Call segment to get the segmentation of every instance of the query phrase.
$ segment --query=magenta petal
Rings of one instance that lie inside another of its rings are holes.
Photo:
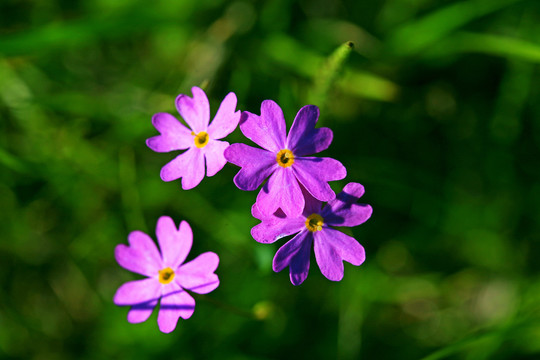
[[[172,332],[176,327],[179,318],[188,319],[193,314],[195,306],[195,299],[180,287],[177,283],[173,281],[167,287],[167,293],[163,294],[157,320],[160,331],[167,333]]]
[[[300,185],[301,190],[305,200],[305,204],[303,214],[306,218],[314,213],[319,213],[321,212],[322,202],[316,199],[306,190],[304,186]]]
[[[251,191],[257,189],[268,176],[278,167],[275,154],[268,151],[252,147],[241,143],[231,145],[225,150],[224,155],[227,160],[228,161],[243,168],[237,173],[234,179],[235,184],[240,190]]]
[[[328,181],[340,180],[346,177],[346,169],[340,162],[334,159],[330,158],[302,157],[297,157],[292,167],[298,180],[315,198],[321,201],[329,201],[335,198],[335,193],[328,184]]]
[[[120,306],[141,304],[158,299],[160,294],[161,285],[157,279],[153,278],[146,278],[146,279],[131,281],[123,284],[117,291],[113,300],[115,304]]]
[[[218,276],[214,273],[219,263],[219,257],[214,252],[207,252],[200,255],[193,260],[183,265],[178,269],[176,281],[184,288],[200,294],[205,294],[211,292],[219,286],[219,281]]]
[[[342,260],[357,266],[362,264],[365,259],[365,252],[363,247],[353,238],[337,230],[325,227],[323,230],[315,233],[314,250],[317,263],[323,275],[330,280],[335,281],[339,281],[343,278],[344,268]]]
[[[287,218],[275,216],[264,219],[262,222],[251,229],[251,234],[255,240],[261,243],[272,243],[279,239],[296,233],[305,228],[305,218],[301,216],[296,218]]]
[[[163,181],[172,181],[182,177],[182,189],[187,190],[193,188],[199,184],[204,177],[205,172],[204,163],[204,155],[200,148],[192,147],[178,156],[163,167],[162,167],[160,175]]]
[[[154,151],[159,152],[166,152],[186,149],[193,145],[194,141],[193,135],[191,135],[191,131],[181,124],[179,120],[167,113],[156,113],[152,119],[152,123],[156,129],[160,132],[161,135],[155,136],[146,140],[147,146]]]
[[[296,156],[304,156],[313,154],[327,149],[331,144],[333,136],[332,131],[328,128],[314,129],[319,116],[319,109],[313,105],[307,105],[300,109],[295,118],[287,139],[287,148],[291,149]]]
[[[342,192],[338,194],[334,200],[330,201],[324,209],[322,215],[325,220],[325,223],[335,226],[356,226],[361,224],[368,220],[372,213],[372,208],[370,205],[362,204],[356,204],[356,202],[364,193],[364,188],[361,184],[355,183],[349,183],[344,188]]]
[[[210,118],[210,112],[208,99],[203,90],[197,87],[192,87],[193,98],[183,94],[180,94],[176,99],[176,106],[179,113],[193,131],[197,134],[202,131],[206,131],[207,129]]]
[[[304,208],[304,199],[299,184],[290,168],[284,168],[278,167],[270,177],[268,181],[262,188],[257,197],[257,206],[263,215],[268,216],[272,215],[280,207],[287,217],[298,217],[302,212]]]
[[[235,112],[237,101],[236,95],[231,92],[224,98],[214,118],[208,127],[208,133],[212,139],[220,139],[230,134],[237,126],[241,117],[241,111],[239,110]]]
[[[301,232],[279,249],[276,253],[273,260],[273,271],[278,272],[289,266],[290,278],[293,285],[300,285],[307,277],[309,272],[311,248],[313,240],[312,233],[306,230]]]
[[[122,244],[116,246],[115,251],[115,258],[119,265],[126,269],[136,273],[148,276],[154,276],[161,269],[162,261],[158,250],[153,240],[146,234],[140,231],[133,231],[128,236],[129,246]]]
[[[276,153],[280,150],[285,148],[286,134],[286,125],[284,116],[282,111],[278,104],[271,100],[264,100],[261,105],[261,114],[260,116],[247,112],[243,112],[240,124],[240,129],[245,136],[263,148]]]
[[[193,239],[192,231],[189,225],[185,220],[181,222],[178,229],[171,217],[163,216],[158,219],[156,230],[156,234],[161,250],[164,267],[169,267],[175,270],[186,258],[191,248]]]
[[[229,147],[229,143],[225,141],[214,140],[210,140],[204,149],[204,155],[206,160],[207,172],[207,176],[213,176],[223,168],[227,161],[224,155],[224,151]]]
[[[135,305],[131,307],[128,313],[127,318],[128,322],[135,324],[136,323],[140,323],[146,321],[151,315],[154,309],[158,302],[158,299],[144,303]]]

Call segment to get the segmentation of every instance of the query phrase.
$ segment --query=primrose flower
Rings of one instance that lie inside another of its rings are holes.
[[[211,124],[209,126],[210,112],[208,99],[203,90],[197,87],[192,87],[193,98],[181,94],[176,99],[176,108],[189,127],[189,129],[173,116],[167,113],[158,113],[153,116],[152,123],[161,134],[148,139],[146,143],[149,148],[157,152],[167,152],[186,149],[187,150],[165,165],[161,170],[160,176],[163,181],[172,181],[182,177],[182,188],[186,190],[194,188],[201,182],[205,174],[205,160],[207,176],[213,176],[225,166],[226,160],[223,154],[225,149],[229,146],[229,142],[217,140],[229,135],[237,126],[241,116],[241,111],[235,111],[237,102],[236,95],[231,92],[223,100]]]
[[[337,197],[322,208],[322,203],[311,196],[303,188],[306,198],[306,203],[303,213],[299,216],[294,218],[286,217],[284,213],[279,210],[269,218],[262,214],[256,203],[252,208],[252,215],[263,222],[252,228],[251,233],[254,239],[261,243],[272,243],[285,236],[297,234],[277,251],[273,260],[273,271],[278,272],[289,266],[291,283],[298,286],[307,278],[309,270],[311,249],[314,248],[316,261],[323,275],[330,280],[339,281],[343,278],[344,270],[343,260],[359,267],[365,260],[364,248],[353,238],[331,227],[336,226],[354,227],[361,224],[368,220],[373,212],[370,205],[355,203],[364,194],[364,187],[357,183],[348,183]]]
[[[115,250],[115,257],[119,265],[130,271],[146,276],[148,278],[128,282],[119,287],[114,297],[114,303],[119,306],[131,306],[127,318],[130,323],[146,322],[160,299],[160,308],[157,319],[160,331],[168,333],[175,329],[179,318],[188,319],[194,313],[195,301],[186,290],[201,294],[209,293],[218,287],[219,283],[218,275],[214,274],[219,262],[218,256],[212,252],[205,252],[190,262],[184,263],[192,245],[192,231],[187,221],[182,221],[177,229],[173,220],[167,216],[163,216],[157,221],[156,234],[161,252],[157,248],[153,240],[146,234],[140,231],[133,231],[128,235],[129,246],[122,244],[118,245]]]
[[[335,194],[327,182],[346,178],[346,169],[339,161],[329,158],[305,157],[308,155],[320,152],[328,148],[332,141],[333,134],[329,128],[314,128],[319,116],[319,109],[313,105],[308,105],[301,108],[296,116],[287,137],[286,134],[286,124],[282,110],[274,101],[266,100],[261,103],[261,116],[243,111],[240,127],[243,134],[262,148],[255,148],[241,143],[233,144],[225,150],[226,160],[242,168],[235,177],[234,182],[239,189],[249,191],[257,189],[268,176],[269,178],[257,196],[256,204],[262,215],[271,216],[279,207],[288,217],[298,217],[304,208],[304,199],[300,185],[304,187],[312,196],[321,201],[329,201],[335,198]]]

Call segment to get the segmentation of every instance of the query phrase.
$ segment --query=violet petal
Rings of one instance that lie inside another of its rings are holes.
[[[300,157],[295,159],[295,161],[292,167],[297,178],[304,187],[317,199],[321,201],[329,201],[335,198],[335,193],[328,184],[328,181],[340,180],[346,177],[346,168],[338,161],[331,158]]]
[[[224,155],[224,151],[229,147],[229,143],[225,141],[215,140],[210,140],[204,149],[204,155],[206,160],[207,172],[207,176],[212,177],[223,168],[227,161]]]
[[[278,104],[271,100],[264,100],[261,105],[261,114],[260,116],[247,112],[243,112],[240,124],[240,128],[243,134],[255,143],[263,148],[276,153],[280,150],[285,148],[286,134],[286,122],[282,111]]]
[[[205,173],[203,152],[198,148],[192,147],[162,167],[160,174],[162,181],[172,181],[182,177],[182,189],[187,190],[193,188],[201,182]]]
[[[210,118],[209,102],[207,97],[203,90],[197,87],[192,87],[193,98],[183,94],[181,94],[177,97],[175,102],[178,111],[191,129],[193,131],[197,134],[202,131],[206,131],[207,129]]]
[[[125,283],[119,287],[114,296],[113,302],[117,305],[121,306],[130,305],[134,305],[148,302],[159,298],[161,286],[160,282],[155,278],[147,278],[145,279],[132,281]]]
[[[251,234],[255,240],[261,243],[272,243],[279,239],[296,233],[305,228],[305,218],[301,216],[294,218],[285,218],[276,216],[272,216],[268,218],[265,218],[262,222],[251,229]]]
[[[306,105],[300,109],[295,118],[288,135],[287,142],[287,148],[292,150],[295,156],[304,156],[314,154],[324,150],[328,148],[332,142],[333,134],[329,128],[324,128],[314,129],[319,116],[319,109],[313,105]]]
[[[363,247],[353,238],[337,230],[326,227],[323,230],[315,232],[314,250],[317,263],[323,275],[330,280],[335,281],[339,281],[343,278],[344,268],[342,261],[346,261],[354,265],[361,265],[365,259],[365,252]]]
[[[162,263],[161,257],[157,248],[153,240],[146,234],[140,231],[133,231],[128,236],[129,246],[122,244],[117,245],[115,249],[115,258],[119,265],[128,270],[142,275],[153,276],[161,269]]]
[[[214,252],[207,252],[200,255],[191,261],[183,265],[178,269],[176,278],[178,283],[184,288],[200,294],[205,294],[211,292],[219,286],[219,277],[214,273],[219,263],[219,257]]]
[[[187,129],[180,121],[173,116],[167,113],[157,113],[152,118],[152,123],[156,129],[160,132],[160,135],[152,137],[146,140],[147,146],[154,151],[159,152],[167,152],[186,149],[193,145],[193,137],[191,134],[191,130]]]
[[[173,281],[167,287],[167,293],[162,296],[157,320],[160,331],[167,333],[172,332],[176,327],[179,318],[188,319],[193,314],[195,306],[195,299],[180,287],[177,283]]]
[[[223,100],[214,118],[208,127],[208,133],[212,139],[220,139],[230,134],[237,126],[241,117],[241,110],[235,111],[237,103],[237,99],[235,94],[231,91]]]
[[[147,320],[151,315],[154,309],[158,302],[158,299],[147,302],[135,305],[131,307],[128,313],[127,318],[128,322],[135,324],[136,323],[141,323]]]
[[[278,166],[276,160],[276,155],[266,150],[255,148],[241,143],[237,143],[229,146],[224,153],[226,160],[234,164],[243,168],[238,172],[234,178],[235,185],[241,190],[250,191],[257,189],[262,183]]]
[[[259,193],[256,200],[258,209],[266,216],[270,216],[280,207],[287,217],[297,217],[301,214],[304,207],[304,199],[299,184],[290,168],[284,168],[278,167],[270,177],[268,181],[263,187]]]
[[[172,218],[167,216],[163,216],[158,219],[156,230],[156,234],[161,250],[164,267],[169,267],[175,271],[183,262],[191,249],[193,238],[192,231],[189,225],[186,221],[181,221],[179,228],[177,228]]]
[[[273,260],[273,271],[278,272],[289,266],[290,278],[293,285],[300,285],[307,277],[309,272],[311,248],[313,240],[312,233],[306,230],[301,232],[279,249],[276,253]]]

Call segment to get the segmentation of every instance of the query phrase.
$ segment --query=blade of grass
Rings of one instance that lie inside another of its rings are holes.
[[[474,0],[472,1],[462,1],[448,5],[429,14],[422,18],[406,24],[396,30],[390,36],[388,40],[387,45],[391,52],[404,56],[411,55],[420,51],[442,39],[451,32],[476,19],[506,7],[522,0]]]

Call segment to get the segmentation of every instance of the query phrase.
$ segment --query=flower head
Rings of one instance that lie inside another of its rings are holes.
[[[306,157],[327,149],[332,141],[332,131],[328,128],[314,128],[319,116],[319,109],[313,105],[308,105],[301,108],[295,118],[288,135],[286,135],[286,124],[282,110],[274,101],[266,100],[262,103],[260,116],[247,112],[243,112],[240,127],[243,134],[262,148],[255,148],[241,143],[233,144],[225,150],[226,160],[242,168],[235,177],[234,182],[239,189],[249,191],[257,189],[268,176],[269,178],[257,196],[257,207],[266,216],[271,216],[279,207],[289,217],[295,217],[301,214],[304,207],[304,198],[302,194],[301,185],[315,198],[321,201],[329,201],[335,198],[335,194],[327,182],[346,178],[346,169],[340,162],[331,158]]]
[[[297,234],[277,251],[273,260],[273,271],[278,272],[289,266],[291,282],[295,285],[299,285],[308,277],[311,249],[313,245],[317,263],[323,275],[330,280],[339,281],[343,278],[344,271],[343,260],[357,266],[362,264],[365,259],[364,248],[353,238],[331,227],[332,226],[343,226],[350,227],[360,225],[369,219],[372,213],[371,205],[356,204],[357,200],[363,195],[364,189],[362,185],[357,183],[348,183],[337,197],[322,208],[322,203],[313,197],[303,189],[306,197],[306,204],[302,214],[294,218],[288,217],[280,210],[269,217],[263,215],[256,203],[252,208],[252,215],[263,222],[252,228],[251,233],[255,240],[262,243],[271,243],[285,236]]]
[[[163,216],[157,221],[156,234],[161,252],[157,248],[153,240],[146,234],[140,231],[133,231],[128,235],[129,246],[122,244],[118,245],[115,250],[115,256],[119,265],[130,271],[146,276],[148,278],[128,282],[122,285],[117,291],[114,297],[114,304],[121,306],[131,306],[127,318],[130,323],[138,323],[146,321],[150,316],[155,306],[160,302],[160,309],[158,315],[158,320],[159,329],[163,332],[168,333],[174,330],[179,318],[188,319],[194,313],[195,301],[186,290],[201,294],[209,293],[219,286],[219,279],[214,273],[220,260],[214,252],[203,253],[190,262],[184,263],[192,245],[192,231],[188,223],[182,220],[178,229],[170,217]]]
[[[176,100],[176,108],[189,127],[185,126],[173,116],[167,113],[156,113],[151,120],[155,128],[159,131],[160,135],[147,139],[147,146],[157,152],[167,152],[188,149],[165,165],[161,170],[160,176],[163,181],[171,181],[182,177],[182,188],[185,190],[193,188],[201,182],[205,174],[205,160],[207,176],[212,176],[222,169],[226,162],[223,154],[225,149],[229,146],[229,142],[217,140],[229,135],[237,126],[241,116],[241,111],[235,111],[237,102],[236,95],[231,92],[223,100],[211,124],[209,124],[210,112],[208,99],[203,90],[197,87],[192,87],[193,98],[180,94]]]

